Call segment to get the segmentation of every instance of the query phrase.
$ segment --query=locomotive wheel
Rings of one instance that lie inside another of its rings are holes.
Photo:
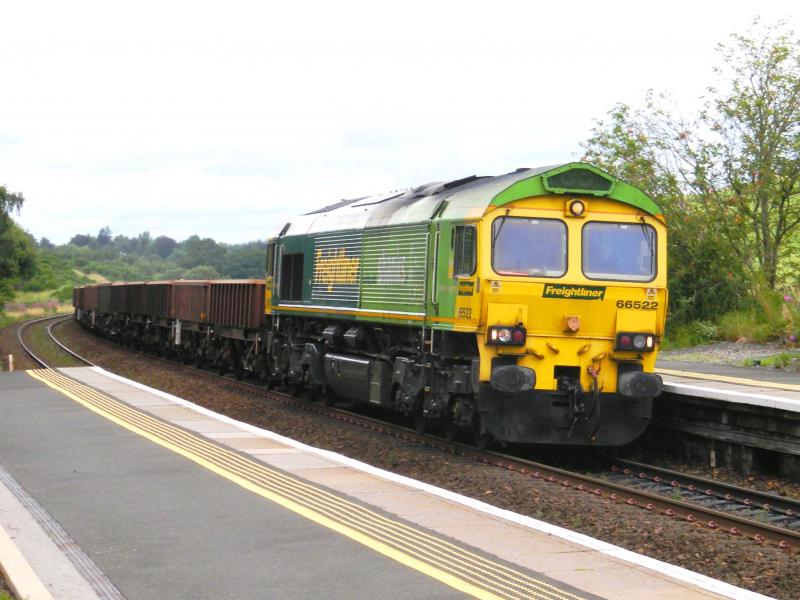
[[[473,428],[473,433],[475,446],[480,450],[485,450],[489,448],[494,441],[494,437],[484,428],[480,415],[476,413]]]
[[[324,406],[328,407],[334,405],[336,401],[336,396],[334,392],[328,387],[324,386],[319,392],[316,397],[317,401]]]
[[[453,414],[454,406],[450,406],[442,418],[442,426],[444,438],[448,441],[456,441],[458,438],[460,433],[460,429],[454,421],[454,416]]]

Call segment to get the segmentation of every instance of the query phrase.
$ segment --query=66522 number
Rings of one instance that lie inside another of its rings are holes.
[[[618,300],[616,303],[617,308],[631,309],[638,310],[654,310],[658,308],[658,302],[654,301],[642,301],[622,300]]]

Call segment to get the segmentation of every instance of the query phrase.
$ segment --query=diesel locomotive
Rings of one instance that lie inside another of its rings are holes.
[[[268,385],[286,385],[328,403],[341,399],[376,405],[411,416],[419,430],[434,426],[449,438],[470,434],[480,447],[492,443],[620,446],[635,440],[649,424],[653,400],[662,390],[661,378],[653,372],[666,317],[666,223],[658,206],[639,189],[587,163],[570,163],[487,177],[473,176],[453,181],[431,183],[401,192],[343,200],[291,220],[268,243],[265,280],[143,282],[80,287],[75,292],[76,317],[85,325],[121,341],[242,375],[248,371]]]

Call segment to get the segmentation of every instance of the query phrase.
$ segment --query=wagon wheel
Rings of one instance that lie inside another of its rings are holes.
[[[322,386],[318,391],[315,397],[315,400],[322,405],[328,407],[333,405],[336,401],[336,395],[329,386]]]
[[[413,419],[414,427],[417,433],[422,434],[426,433],[430,425],[430,421],[424,414],[420,402],[415,408],[413,412]]]

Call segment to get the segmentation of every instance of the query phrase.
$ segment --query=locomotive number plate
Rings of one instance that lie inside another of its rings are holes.
[[[645,310],[657,310],[659,303],[655,301],[640,301],[622,300],[618,300],[616,303],[617,308],[622,309]]]

